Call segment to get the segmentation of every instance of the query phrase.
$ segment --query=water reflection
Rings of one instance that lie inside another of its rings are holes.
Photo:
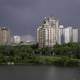
[[[61,67],[47,66],[1,66],[0,69],[0,80],[80,80],[80,68],[67,68]]]
[[[45,77],[47,78],[44,80],[80,80],[80,75],[79,77],[80,73],[80,69],[78,68],[70,68],[56,67],[52,68],[54,67],[50,67],[46,73]]]

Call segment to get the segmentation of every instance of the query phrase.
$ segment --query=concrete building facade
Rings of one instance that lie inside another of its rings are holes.
[[[17,35],[16,34],[13,38],[13,43],[16,43],[17,44],[21,42],[21,37]]]
[[[40,48],[45,47],[52,47],[57,43],[58,35],[59,21],[59,20],[52,16],[52,17],[45,18],[41,25],[37,28],[37,41],[39,45],[39,47],[42,47]]]
[[[9,29],[5,27],[1,27],[0,30],[0,44],[2,45],[11,43],[10,42],[11,38],[11,34]]]
[[[78,41],[80,44],[80,28],[78,28]]]
[[[62,25],[59,26],[58,35],[58,42],[56,43],[61,44],[65,43],[64,42],[64,34],[63,36],[64,26]]]
[[[72,41],[74,42],[78,42],[78,29],[76,28],[77,29],[73,29],[72,32]]]
[[[64,43],[67,43],[72,42],[72,27],[68,27],[64,28],[63,35],[64,33]]]

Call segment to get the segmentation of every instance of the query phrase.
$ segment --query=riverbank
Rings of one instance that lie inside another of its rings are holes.
[[[23,59],[15,59],[13,56],[13,59],[8,61],[6,60],[2,62],[0,62],[0,65],[53,65],[57,66],[70,67],[80,67],[80,59],[75,58],[70,56],[38,56],[40,55],[36,56],[37,55],[33,56],[35,55],[31,56],[28,56]]]
[[[69,44],[59,45],[55,45],[54,48],[39,48],[35,45],[25,45],[9,46],[0,46],[0,64],[3,65],[49,65],[64,66],[72,66],[70,67],[76,66],[80,66],[80,46],[77,44],[71,43]]]
[[[80,59],[68,58],[70,57],[64,56],[34,56],[27,58],[24,62],[24,60],[20,62],[15,62],[12,64],[7,64],[10,65],[53,65],[57,66],[70,67],[80,67]]]
[[[75,59],[64,56],[40,56],[38,57],[34,57],[36,58],[32,60],[32,63],[41,64],[51,65],[62,66],[80,66],[80,59]]]

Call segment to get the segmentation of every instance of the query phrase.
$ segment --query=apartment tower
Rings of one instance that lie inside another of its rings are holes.
[[[58,37],[58,32],[59,24],[59,20],[53,16],[46,18],[45,16],[45,18],[42,22],[37,29],[37,41],[39,45],[40,48],[47,47],[52,47],[57,43]]]
[[[58,43],[57,41],[58,44],[63,44],[64,42],[64,36],[63,32],[64,30],[64,26],[63,25],[59,25],[58,34],[58,41],[57,39]]]
[[[68,43],[72,42],[72,27],[68,27],[64,28],[63,35],[64,33],[64,43]]]
[[[10,31],[5,27],[1,27],[0,30],[0,45],[3,45],[11,43],[10,42]]]

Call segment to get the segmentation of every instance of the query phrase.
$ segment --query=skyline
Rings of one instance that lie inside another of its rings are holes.
[[[32,38],[36,37],[36,27],[40,22],[45,16],[51,16],[49,15],[56,16],[59,18],[61,24],[65,25],[66,27],[69,23],[70,24],[80,25],[80,16],[79,18],[80,14],[78,13],[80,13],[79,9],[80,5],[80,1],[78,0],[75,1],[71,0],[33,0],[35,1],[31,0],[0,0],[0,25],[3,26],[8,26],[13,33],[25,36],[25,39],[27,35],[31,37]]]

